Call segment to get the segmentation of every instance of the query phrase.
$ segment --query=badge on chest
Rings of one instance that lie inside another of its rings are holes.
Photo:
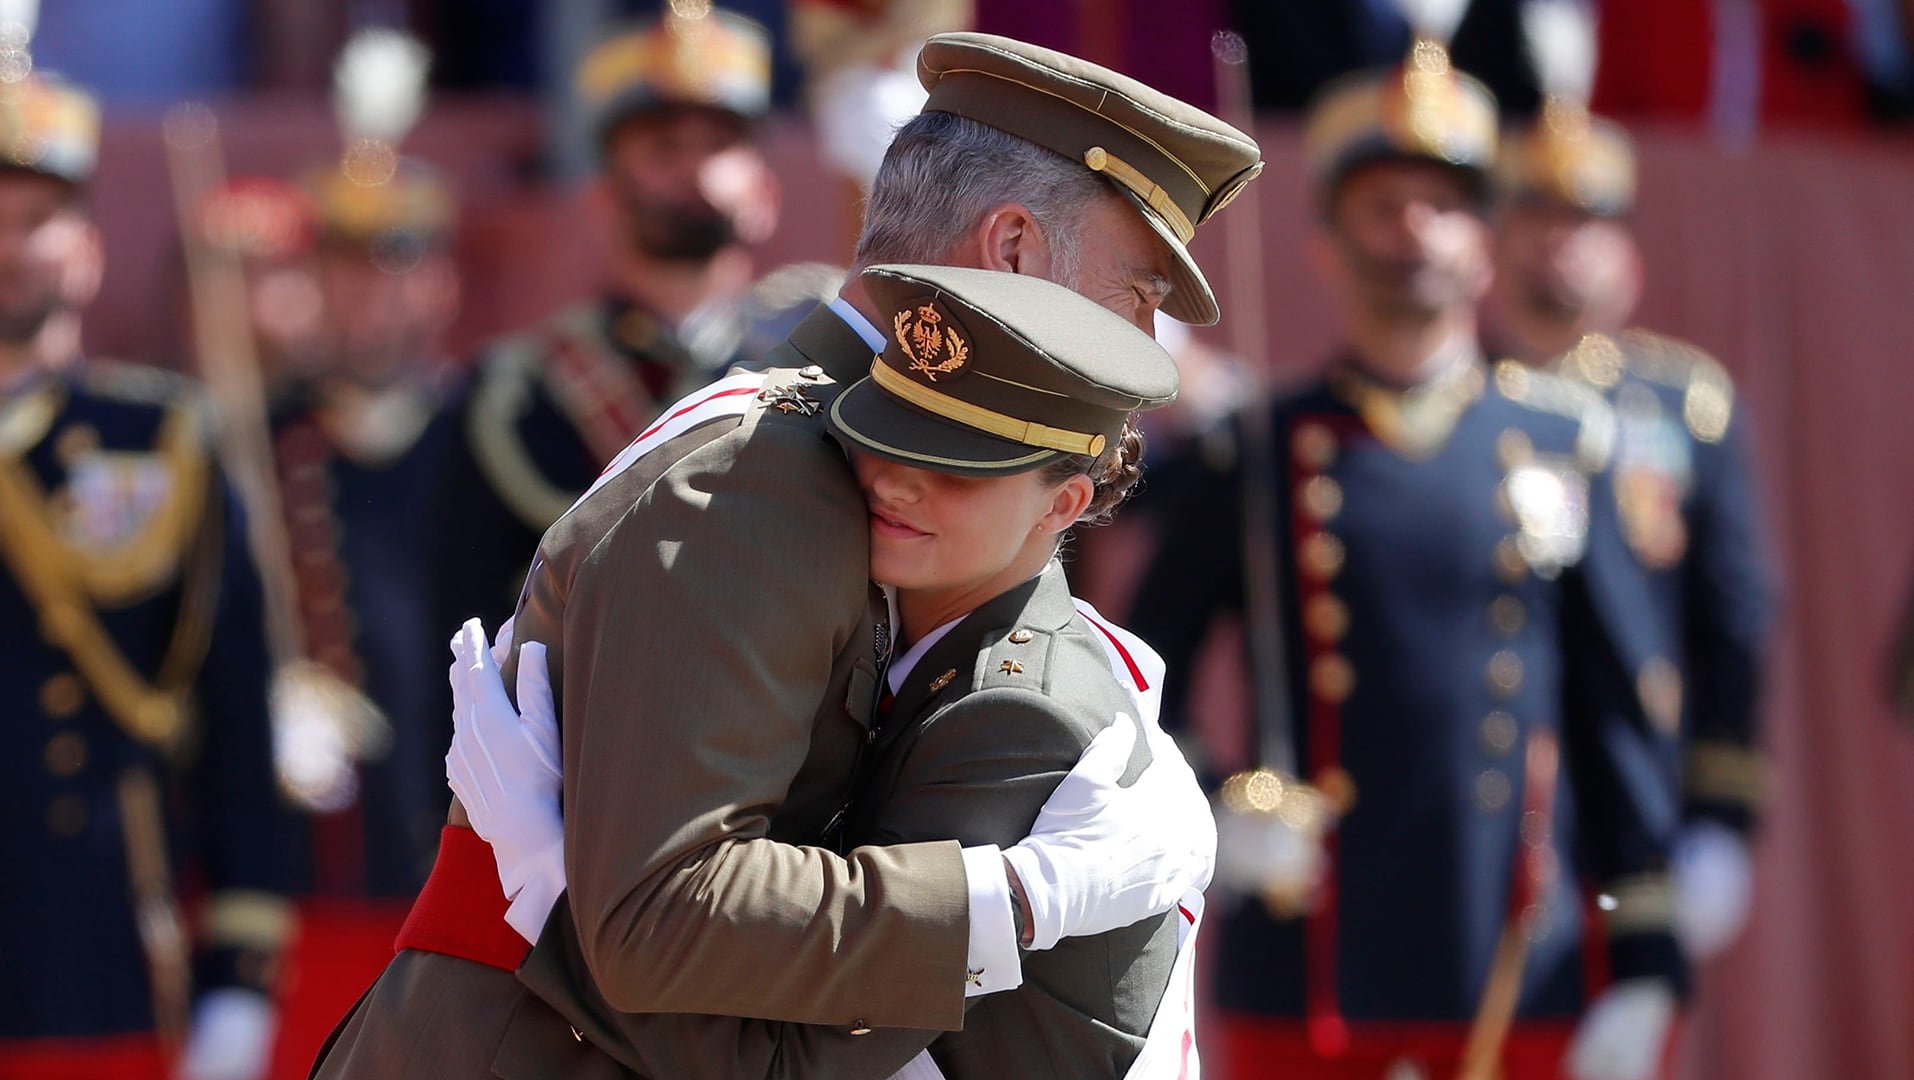
[[[54,497],[54,511],[61,536],[72,549],[84,555],[106,555],[141,537],[166,507],[176,491],[174,471],[156,455],[94,451],[78,457],[71,465],[64,491]]]

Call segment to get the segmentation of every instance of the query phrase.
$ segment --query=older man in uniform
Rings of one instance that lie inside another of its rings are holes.
[[[510,612],[540,536],[605,466],[670,403],[715,378],[741,356],[752,270],[745,244],[766,239],[776,221],[775,183],[755,145],[755,126],[768,109],[771,56],[767,31],[750,20],[714,8],[701,17],[679,16],[674,5],[658,21],[600,43],[579,64],[575,93],[593,117],[601,163],[597,192],[613,220],[611,263],[603,294],[489,346],[449,420],[457,434],[443,474],[438,560],[443,569],[440,612],[449,626],[475,614],[501,620]]]
[[[1590,114],[1582,100],[1555,94],[1535,121],[1511,137],[1500,170],[1502,204],[1496,224],[1496,326],[1504,350],[1525,363],[1554,372],[1606,395],[1617,422],[1612,491],[1624,538],[1649,577],[1654,616],[1630,620],[1626,654],[1652,721],[1683,734],[1684,827],[1674,858],[1678,926],[1692,955],[1703,959],[1729,945],[1744,925],[1752,892],[1748,838],[1757,817],[1764,767],[1758,743],[1762,651],[1772,619],[1773,590],[1748,459],[1746,411],[1735,408],[1733,383],[1715,359],[1683,342],[1626,327],[1641,289],[1641,261],[1628,223],[1637,180],[1631,142],[1619,127]]]
[[[818,414],[838,384],[865,373],[885,340],[878,309],[856,284],[807,318],[773,359],[782,377],[736,376],[676,409],[546,536],[519,614],[519,638],[546,644],[564,737],[565,806],[572,825],[560,851],[507,835],[492,837],[509,877],[500,896],[489,848],[453,827],[403,940],[408,946],[346,1024],[318,1074],[618,1075],[599,1045],[676,1038],[673,1017],[619,1015],[668,1011],[766,1017],[822,1025],[833,1042],[857,1043],[879,1028],[957,1029],[966,998],[1019,983],[1018,941],[1040,948],[1167,910],[1176,850],[1208,849],[1207,811],[1185,816],[1183,799],[1137,807],[1106,791],[1092,800],[1118,809],[1033,835],[1009,853],[942,842],[860,849],[844,857],[800,843],[830,829],[871,726],[877,685],[889,655],[888,614],[867,582],[865,505]],[[1159,305],[1193,322],[1214,321],[1215,300],[1184,245],[1261,168],[1254,141],[1205,114],[1102,68],[1006,39],[961,33],[933,38],[918,62],[931,99],[895,141],[871,197],[857,262],[943,262],[1057,279],[1145,328]],[[515,925],[547,952],[580,949],[593,985],[559,987],[556,1013],[510,976],[526,952]],[[746,1073],[804,1068],[761,1041],[727,1049]],[[886,1076],[916,1051],[893,1046],[849,1073]]]
[[[85,187],[96,162],[99,115],[91,98],[51,76],[39,74],[0,83],[0,488],[0,670],[14,696],[5,727],[0,807],[10,868],[0,898],[0,1074],[8,1077],[255,1078],[264,1072],[274,1019],[268,996],[290,919],[282,894],[285,824],[273,783],[261,593],[238,507],[210,450],[207,418],[191,390],[173,376],[93,362],[79,354],[79,312],[95,293],[101,270],[100,237],[87,215]],[[183,908],[179,888],[197,885],[202,901]]]
[[[1597,394],[1515,364],[1486,365],[1477,337],[1476,306],[1490,285],[1485,199],[1496,134],[1495,106],[1485,88],[1453,70],[1442,45],[1422,38],[1399,68],[1355,75],[1327,89],[1310,113],[1305,142],[1321,219],[1313,250],[1344,311],[1347,348],[1325,371],[1240,423],[1235,461],[1189,487],[1130,617],[1161,650],[1172,676],[1165,712],[1172,719],[1188,696],[1190,663],[1213,618],[1232,610],[1251,621],[1264,703],[1259,752],[1271,768],[1225,784],[1219,873],[1253,892],[1223,914],[1218,980],[1231,1075],[1392,1078],[1456,1075],[1556,1077],[1574,1022],[1588,1004],[1581,884],[1605,889],[1609,968],[1625,1016],[1587,1029],[1599,1055],[1645,1043],[1651,1056],[1662,1024],[1683,981],[1662,872],[1675,821],[1672,742],[1643,717],[1615,653],[1635,585],[1612,529],[1606,467],[1612,418]]]

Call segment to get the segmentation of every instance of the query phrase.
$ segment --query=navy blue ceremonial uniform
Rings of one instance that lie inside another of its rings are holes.
[[[390,737],[358,769],[358,795],[353,807],[315,818],[301,891],[326,896],[412,898],[432,865],[447,798],[442,757],[451,737],[451,716],[442,706],[449,627],[436,617],[433,556],[434,520],[427,512],[438,483],[448,428],[430,423],[437,400],[434,389],[407,385],[387,390],[375,439],[354,438],[352,421],[340,421],[315,388],[276,417],[274,442],[308,657],[367,696],[383,717]]]
[[[233,985],[267,991],[289,923],[283,901],[286,824],[275,786],[267,705],[268,668],[260,588],[238,507],[207,447],[204,419],[179,380],[156,372],[85,365],[0,398],[0,678],[10,689],[7,723],[0,725],[0,816],[8,868],[0,896],[0,1074],[12,1040],[85,1040],[153,1032],[158,1024],[180,1022],[184,995]]]
[[[1774,587],[1750,469],[1745,411],[1735,408],[1733,385],[1716,361],[1689,345],[1654,334],[1632,331],[1615,338],[1591,334],[1561,360],[1558,372],[1606,394],[1617,420],[1613,491],[1622,535],[1644,569],[1656,618],[1628,620],[1625,649],[1651,719],[1684,732],[1683,786],[1688,820],[1706,820],[1746,833],[1754,824],[1762,796],[1764,761],[1758,742],[1762,647],[1773,619]]]
[[[1302,776],[1351,799],[1332,837],[1327,900],[1311,916],[1280,919],[1256,899],[1223,910],[1218,1002],[1235,1013],[1346,1026],[1358,1042],[1377,1025],[1465,1024],[1478,1006],[1538,811],[1554,815],[1541,855],[1541,931],[1528,947],[1518,1017],[1571,1019],[1585,1004],[1583,884],[1601,886],[1617,899],[1608,921],[1611,975],[1682,977],[1669,920],[1664,858],[1676,824],[1674,742],[1646,721],[1617,651],[1622,621],[1642,617],[1643,591],[1614,530],[1605,464],[1613,431],[1608,411],[1590,390],[1513,365],[1467,366],[1405,393],[1369,382],[1347,361],[1273,405],[1269,442],[1249,473],[1275,488],[1274,544],[1254,556],[1276,560],[1292,745]],[[1213,620],[1244,605],[1244,446],[1231,464],[1210,467],[1183,492],[1129,620],[1168,662],[1165,725],[1182,725],[1193,659]],[[1554,736],[1562,765],[1550,805],[1533,806],[1524,761],[1530,742]]]
[[[466,390],[453,401],[442,421],[449,429],[436,505],[436,560],[442,581],[439,609],[447,637],[464,619],[479,616],[495,627],[515,610],[519,587],[545,529],[590,485],[604,465],[668,405],[715,378],[733,356],[728,346],[695,354],[655,317],[622,301],[608,300],[571,309],[527,332],[503,340],[485,351]]]

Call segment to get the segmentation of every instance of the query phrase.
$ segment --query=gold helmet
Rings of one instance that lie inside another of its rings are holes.
[[[416,122],[425,106],[425,76],[430,57],[424,46],[402,32],[379,28],[363,31],[348,42],[335,69],[334,105],[346,146],[338,162],[310,173],[305,180],[321,238],[380,247],[397,242],[410,251],[439,245],[451,235],[458,209],[452,187],[429,164],[399,154],[400,143]]]
[[[94,99],[78,87],[49,72],[28,71],[13,79],[4,78],[10,71],[0,75],[0,166],[51,176],[79,186],[90,180],[97,163],[100,134],[100,110]]]
[[[1503,198],[1556,200],[1600,216],[1622,216],[1633,208],[1636,185],[1636,165],[1631,139],[1620,126],[1591,114],[1588,106],[1595,72],[1595,36],[1592,11],[1577,0],[1531,0],[1522,8],[1523,28],[1544,95],[1544,105],[1532,121],[1505,138],[1503,159],[1495,173]]]
[[[598,43],[583,59],[575,76],[575,95],[592,116],[593,128],[601,140],[621,121],[634,113],[660,107],[687,106],[718,109],[754,121],[765,115],[770,105],[771,41],[769,31],[751,19],[713,7],[707,0],[672,0],[663,17]]]

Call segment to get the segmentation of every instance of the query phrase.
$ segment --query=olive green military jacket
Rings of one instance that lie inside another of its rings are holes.
[[[840,450],[825,436],[821,413],[760,403],[741,422],[705,424],[660,447],[608,482],[548,530],[517,620],[517,640],[545,642],[563,734],[568,906],[578,937],[540,948],[574,947],[602,999],[621,1010],[743,1014],[846,1027],[856,1023],[948,1029],[961,1025],[969,911],[959,845],[951,840],[839,856],[775,841],[817,834],[847,796],[856,747],[865,742],[876,683],[873,592],[867,581],[867,511]],[[341,1028],[315,1076],[580,1077],[619,1075],[618,1069],[506,972],[444,955],[401,952]],[[856,376],[868,366],[870,350],[840,318],[822,307],[798,327],[772,364]],[[825,403],[835,389],[829,378],[786,374],[772,381],[804,385],[809,399]]]
[[[906,674],[861,763],[846,835],[851,844],[897,845],[953,837],[968,845],[1011,845],[1027,835],[1042,806],[1097,732],[1112,722],[1136,723],[1134,699],[1112,678],[1106,653],[1074,606],[1061,566],[1053,563],[1045,573],[978,608],[928,649]],[[575,1023],[583,1040],[600,1046],[649,1080],[728,1080],[732,1078],[812,1078],[885,1080],[926,1046],[948,1080],[1123,1077],[1138,1054],[1169,978],[1177,947],[1174,920],[1168,915],[1100,936],[1067,939],[1051,950],[1025,954],[1020,988],[973,999],[961,1031],[861,1029],[708,1016],[618,1014],[590,990],[589,961],[576,947],[548,948],[546,942],[568,941],[563,903],[519,977]],[[779,958],[765,955],[752,967],[769,978],[783,975]],[[1148,762],[1146,745],[1140,740],[1125,783]]]

